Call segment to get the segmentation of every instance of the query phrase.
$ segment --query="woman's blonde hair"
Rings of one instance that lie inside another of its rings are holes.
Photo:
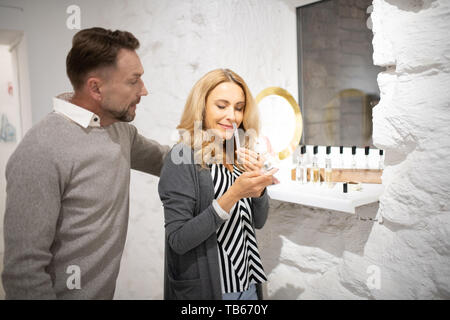
[[[191,90],[186,102],[180,122],[177,128],[180,133],[180,141],[188,145],[194,150],[195,158],[201,161],[202,168],[209,163],[214,162],[215,152],[217,149],[217,142],[213,137],[212,141],[205,133],[205,123],[206,105],[207,99],[211,91],[218,85],[225,82],[232,82],[240,86],[243,91],[245,98],[245,105],[244,109],[243,120],[239,128],[247,133],[250,130],[252,134],[250,138],[241,141],[242,147],[253,149],[255,139],[259,132],[259,116],[256,103],[248,87],[243,79],[237,74],[231,70],[227,69],[217,69],[209,72],[196,82]],[[201,134],[197,134],[199,129],[201,129]]]

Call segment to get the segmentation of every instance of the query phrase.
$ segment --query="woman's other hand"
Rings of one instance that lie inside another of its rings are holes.
[[[242,165],[247,172],[254,171],[258,171],[258,172],[262,169],[265,159],[263,156],[261,156],[256,152],[252,150],[244,148],[239,148],[236,152],[236,153],[238,157],[238,163],[242,164]]]
[[[217,200],[222,209],[229,212],[233,206],[236,202],[243,198],[260,197],[264,189],[269,185],[273,184],[273,176],[278,170],[276,167],[268,172],[264,173],[260,171],[255,171],[245,172],[240,175],[235,181],[231,187]]]

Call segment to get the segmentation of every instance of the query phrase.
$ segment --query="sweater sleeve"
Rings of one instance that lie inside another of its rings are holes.
[[[209,238],[218,228],[224,221],[219,216],[213,207],[212,203],[198,215],[194,216],[197,199],[195,189],[197,183],[194,178],[195,170],[195,165],[182,163],[176,164],[173,162],[169,153],[165,161],[162,171],[158,187],[160,198],[163,204],[165,221],[166,236],[169,246],[178,254],[183,254],[196,247]]]
[[[151,174],[156,176],[160,176],[160,172],[163,164],[164,159],[170,149],[170,147],[166,145],[162,145],[155,141],[147,138],[139,134],[134,126],[130,125],[132,132],[131,157],[131,169],[133,169]]]
[[[50,275],[46,270],[52,259],[50,248],[53,243],[61,205],[61,186],[57,167],[47,152],[39,149],[38,145],[20,144],[9,160],[6,169],[7,191],[4,224],[4,238],[5,242],[4,267],[2,278],[7,299],[56,299]]]

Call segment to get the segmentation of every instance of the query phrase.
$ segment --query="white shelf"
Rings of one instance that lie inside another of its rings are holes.
[[[346,212],[355,214],[355,208],[364,205],[378,201],[383,191],[383,185],[379,184],[361,184],[361,191],[351,190],[350,184],[348,187],[348,193],[342,193],[343,188],[342,183],[335,183],[333,187],[329,189],[326,185],[316,186],[308,183],[303,185],[295,181],[286,180],[278,184],[267,187],[268,194],[271,199],[326,209]]]

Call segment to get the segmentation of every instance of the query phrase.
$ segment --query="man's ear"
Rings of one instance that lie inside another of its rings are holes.
[[[98,102],[101,102],[102,98],[101,91],[102,83],[103,85],[102,80],[98,77],[96,77],[92,76],[87,79],[86,84],[86,88],[91,98]]]

